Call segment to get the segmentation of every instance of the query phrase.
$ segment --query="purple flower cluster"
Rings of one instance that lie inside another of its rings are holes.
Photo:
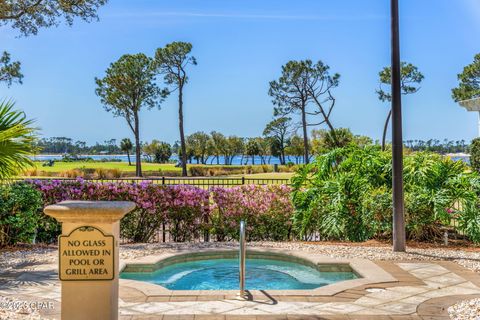
[[[291,221],[294,211],[290,196],[291,188],[284,185],[268,185],[264,186],[256,185],[243,185],[230,188],[215,187],[211,189],[212,200],[212,219],[217,237],[221,240],[238,237],[239,222],[243,219],[247,221],[247,234],[250,239],[255,240],[284,240],[290,237],[291,225]]]
[[[188,241],[198,236],[201,231],[208,231],[215,234],[218,240],[228,240],[238,237],[239,220],[243,219],[247,220],[247,230],[250,240],[259,239],[282,240],[290,237],[291,221],[294,211],[290,198],[291,187],[281,185],[271,185],[267,186],[249,185],[228,188],[222,187],[214,187],[208,190],[188,185],[159,185],[148,182],[136,183],[99,183],[78,179],[73,181],[51,180],[30,180],[31,184],[42,193],[45,206],[65,200],[117,200],[132,201],[137,204],[137,209],[122,220],[122,234],[132,240],[145,242],[151,240],[154,234],[163,224],[167,224],[174,241]]]
[[[45,206],[51,204],[66,200],[113,200],[134,201],[137,206],[136,210],[122,221],[122,231],[123,235],[136,241],[146,242],[150,240],[156,230],[163,224],[171,224],[175,226],[172,231],[175,238],[175,232],[184,234],[183,238],[188,238],[185,234],[195,233],[208,218],[210,213],[209,192],[196,187],[185,185],[166,186],[153,184],[149,182],[135,183],[125,183],[121,182],[109,183],[101,183],[91,182],[81,179],[73,181],[49,180],[33,180],[29,182],[42,193]],[[178,218],[188,220],[188,224],[178,224]],[[184,226],[186,230],[177,229]]]

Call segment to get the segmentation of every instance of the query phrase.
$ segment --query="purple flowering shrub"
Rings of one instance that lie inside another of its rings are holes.
[[[135,184],[118,182],[114,183],[95,183],[79,179],[75,181],[47,180],[34,180],[30,182],[42,193],[45,206],[51,204],[65,200],[115,200],[132,201],[137,204],[137,208],[123,218],[121,222],[121,236],[136,242],[149,242],[163,223],[170,224],[170,231],[174,241],[187,241],[198,234],[204,227],[204,221],[208,221],[209,211],[209,192],[202,189],[187,185],[169,186],[156,185],[151,183],[143,183]],[[58,227],[50,229],[58,232]]]
[[[289,239],[291,235],[292,219],[294,211],[290,198],[291,187],[283,185],[243,185],[229,188],[217,187],[210,188],[213,203],[212,206],[211,221],[213,228],[213,232],[216,236],[218,241],[238,239],[239,235],[239,223],[243,218],[247,223],[246,235],[249,240],[274,240],[276,241]]]
[[[121,220],[121,236],[135,242],[150,242],[163,224],[168,225],[172,240],[178,242],[190,241],[198,238],[201,232],[211,232],[219,242],[238,238],[239,221],[243,219],[247,220],[247,237],[251,240],[285,240],[291,238],[291,221],[294,211],[290,198],[291,189],[287,186],[275,185],[266,186],[248,185],[229,188],[217,187],[206,190],[187,185],[158,185],[146,182],[135,184],[119,182],[111,183],[97,183],[79,179],[74,181],[50,180],[33,180],[28,182],[42,194],[43,204],[47,205],[66,200],[111,200],[134,201],[138,206]],[[59,224],[53,219],[42,214],[41,223],[39,227],[39,241],[52,242],[60,232]]]

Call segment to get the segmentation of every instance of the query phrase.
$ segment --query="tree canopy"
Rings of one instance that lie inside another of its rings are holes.
[[[94,78],[97,85],[96,93],[100,98],[105,110],[112,113],[115,117],[123,117],[135,136],[136,156],[136,176],[142,176],[141,159],[139,121],[139,113],[142,108],[150,109],[156,107],[160,108],[161,102],[168,93],[166,90],[160,88],[156,83],[156,73],[152,58],[148,57],[142,53],[137,54],[128,54],[124,55],[107,69],[105,77],[101,78]]]
[[[108,0],[17,0],[13,1],[9,0],[0,0],[0,26],[5,25],[11,25],[11,27],[18,30],[24,36],[37,34],[40,28],[45,28],[58,25],[63,20],[69,25],[73,24],[75,18],[79,18],[87,22],[98,19],[97,12],[100,7],[106,4]]]
[[[424,78],[424,75],[419,71],[417,67],[410,63],[401,62],[401,77],[400,81],[401,89],[401,94],[406,95],[415,93],[420,90],[420,85]],[[384,85],[390,85],[392,76],[391,71],[391,67],[384,67],[379,73],[380,87],[376,92],[380,101],[385,102],[391,102],[392,98],[391,94],[390,89],[384,87]],[[386,135],[392,112],[391,107],[387,115],[383,130],[382,139],[382,150],[385,150],[386,144]]]
[[[269,94],[275,107],[274,112],[274,116],[287,116],[296,113],[300,113],[303,134],[304,154],[304,162],[309,163],[309,149],[307,127],[320,125],[325,123],[334,136],[334,128],[330,120],[331,113],[335,104],[335,100],[331,91],[334,88],[338,86],[340,75],[337,73],[331,75],[329,71],[329,66],[320,61],[314,63],[310,60],[302,60],[300,61],[289,61],[286,65],[282,66],[282,73],[278,80],[270,82]],[[311,122],[307,117],[321,116],[322,120]],[[309,108],[310,103],[314,105],[314,108]]]
[[[403,95],[412,94],[418,92],[420,89],[420,85],[424,78],[424,76],[415,65],[405,62],[401,62],[401,91]],[[379,72],[380,88],[376,90],[378,97],[382,102],[388,101],[389,103],[391,100],[391,92],[382,85],[391,85],[391,67],[385,67]]]
[[[23,75],[21,72],[21,63],[18,61],[11,61],[11,58],[9,52],[4,52],[0,58],[0,82],[5,82],[9,88],[13,83],[17,83],[22,84]]]
[[[475,56],[473,62],[465,67],[464,68],[462,73],[458,74],[459,86],[456,88],[452,89],[452,97],[456,102],[480,97],[480,53]]]
[[[166,91],[161,89],[156,83],[156,73],[153,64],[153,60],[142,53],[132,55],[128,54],[124,55],[117,61],[111,64],[107,70],[104,78],[94,78],[97,85],[96,94],[100,97],[106,111],[111,112],[116,116],[125,118],[130,128],[134,131],[134,114],[139,111],[143,107],[150,109],[156,107],[160,108],[160,104],[166,95]]]
[[[285,145],[289,135],[291,123],[291,118],[287,117],[280,117],[276,118],[267,124],[262,134],[268,138],[272,139],[271,143],[272,147],[272,153],[275,153],[279,158],[281,164],[285,164]]]
[[[172,154],[172,148],[168,143],[157,140],[152,140],[151,144],[146,144],[142,147],[145,154],[150,162],[160,163],[164,163],[168,162]]]

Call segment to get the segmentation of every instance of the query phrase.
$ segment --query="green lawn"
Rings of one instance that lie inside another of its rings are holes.
[[[125,172],[135,172],[135,166],[133,163],[130,167],[127,162],[66,162],[56,161],[54,166],[50,167],[41,165],[45,162],[35,162],[36,168],[40,171],[51,172],[55,173],[64,171],[84,168],[85,169],[95,169],[99,168],[106,169],[118,169]],[[181,171],[181,168],[177,168],[174,164],[166,164],[146,163],[142,163],[142,171],[157,171],[161,170],[176,171]]]
[[[273,173],[264,173],[254,174],[236,175],[232,175],[228,177],[241,177],[259,179],[289,179],[293,176],[294,172],[279,172],[275,173],[271,172]]]
[[[129,166],[127,162],[68,162],[56,161],[53,167],[46,166],[42,166],[43,162],[37,161],[39,162],[34,162],[35,167],[26,171],[25,175],[31,177],[51,177],[55,176],[66,177],[73,177],[75,176],[62,174],[63,173],[74,170],[93,171],[96,169],[101,169],[110,170],[115,169],[124,173],[122,177],[133,177],[135,170],[135,165]],[[182,169],[174,166],[174,164],[159,164],[142,162],[142,169],[146,176],[173,176],[172,175],[178,176]],[[279,178],[284,179],[288,179],[292,177],[293,173],[281,172],[283,173],[276,173],[240,174],[234,174],[223,176],[224,177],[238,178],[244,176],[245,178],[266,179],[274,179]],[[209,167],[219,167],[216,165],[209,165]],[[236,168],[241,166],[232,166]],[[196,164],[188,166],[196,166]]]

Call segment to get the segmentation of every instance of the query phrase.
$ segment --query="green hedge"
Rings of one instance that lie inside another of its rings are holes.
[[[37,234],[37,230],[42,221],[42,215],[41,211],[43,204],[41,193],[32,186],[25,183],[18,183],[10,185],[0,185],[0,245],[2,246],[15,244],[19,242],[27,243],[31,243],[35,241]]]

